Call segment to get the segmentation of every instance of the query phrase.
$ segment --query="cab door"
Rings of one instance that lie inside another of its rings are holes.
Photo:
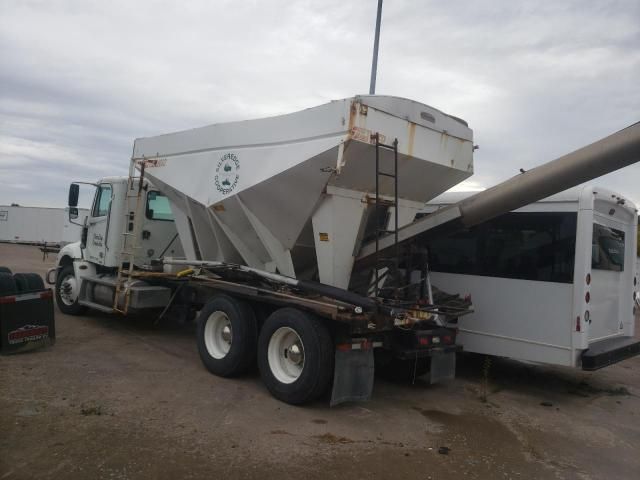
[[[109,219],[113,195],[113,185],[106,183],[98,185],[91,212],[87,220],[87,233],[86,248],[85,252],[88,260],[100,264],[104,264],[107,251],[107,238],[109,231]]]

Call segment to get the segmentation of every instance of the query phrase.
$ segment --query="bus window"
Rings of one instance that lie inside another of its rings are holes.
[[[593,228],[592,247],[592,268],[596,269],[618,271],[624,271],[625,236],[624,232],[598,224],[594,224]]]
[[[563,212],[528,212],[526,213],[508,213],[465,232],[438,239],[430,243],[430,265],[432,270],[438,272],[566,283],[573,282],[577,217],[575,213]]]
[[[478,271],[478,257],[477,250],[478,238],[476,228],[472,230],[458,233],[432,241],[429,250],[430,257],[429,262],[431,270],[451,273],[474,274]]]

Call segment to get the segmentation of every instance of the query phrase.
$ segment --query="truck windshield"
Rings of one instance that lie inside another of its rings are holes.
[[[170,206],[168,198],[157,191],[151,191],[147,193],[146,216],[147,219],[154,220],[173,221],[174,219]]]
[[[592,242],[592,268],[604,270],[620,271],[624,271],[625,236],[624,232],[619,230],[598,224],[594,224]]]

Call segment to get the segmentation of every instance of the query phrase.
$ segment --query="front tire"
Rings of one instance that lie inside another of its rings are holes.
[[[56,278],[55,291],[55,296],[58,307],[62,313],[72,315],[80,315],[86,311],[86,308],[78,303],[79,284],[76,279],[73,265],[66,265],[61,268]]]
[[[200,357],[205,366],[210,372],[223,377],[233,377],[246,372],[255,362],[257,338],[257,324],[254,312],[250,305],[245,302],[226,295],[216,295],[201,310],[197,320],[197,344]]]
[[[258,364],[261,377],[267,388],[274,397],[289,404],[300,405],[314,400],[324,393],[330,385],[333,376],[334,356],[333,342],[325,324],[315,316],[293,308],[282,308],[271,314],[266,321],[260,334],[258,345]]]

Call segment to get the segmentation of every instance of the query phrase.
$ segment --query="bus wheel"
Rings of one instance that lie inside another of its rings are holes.
[[[216,295],[201,310],[197,320],[197,344],[200,357],[206,368],[214,374],[225,377],[232,377],[245,372],[255,363],[257,336],[257,327],[255,315],[250,305],[244,301],[225,295]]]
[[[278,399],[287,403],[299,405],[312,401],[324,393],[329,386],[333,375],[334,355],[333,342],[325,324],[317,317],[293,308],[278,309],[268,317],[261,331],[258,344],[258,364],[262,380],[272,395]]]

